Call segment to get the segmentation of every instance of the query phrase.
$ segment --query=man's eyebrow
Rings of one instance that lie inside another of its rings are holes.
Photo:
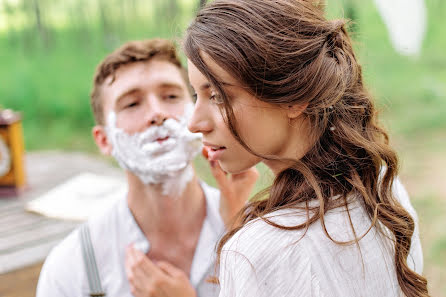
[[[140,91],[140,89],[138,88],[132,88],[119,95],[115,101],[115,104],[119,102],[119,101],[125,97],[134,93],[136,93]]]
[[[158,86],[161,88],[172,88],[179,89],[183,90],[184,88],[183,86],[177,83],[165,82],[166,83],[162,83]]]
[[[116,101],[115,101],[116,103],[120,100],[131,94],[136,93],[140,91],[140,88],[136,87],[135,87],[127,90],[117,97]],[[159,88],[167,88],[184,89],[184,88],[182,85],[175,83],[166,82],[159,85]]]

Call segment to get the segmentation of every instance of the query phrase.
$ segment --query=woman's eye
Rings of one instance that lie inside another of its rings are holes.
[[[211,93],[210,99],[213,103],[218,104],[222,104],[223,102],[223,100],[219,94],[217,94],[213,93],[212,95]]]
[[[198,101],[197,100],[197,93],[193,93],[192,96],[194,102]]]

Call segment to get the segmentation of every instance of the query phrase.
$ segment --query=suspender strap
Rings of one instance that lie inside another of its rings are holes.
[[[105,292],[103,291],[100,279],[95,257],[94,250],[91,240],[90,232],[87,224],[86,223],[81,226],[80,230],[80,234],[82,246],[82,250],[85,267],[89,284],[90,294],[91,297],[97,297],[106,296]]]

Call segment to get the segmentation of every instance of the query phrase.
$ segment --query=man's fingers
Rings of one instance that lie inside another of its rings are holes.
[[[131,268],[133,264],[133,259],[131,259],[131,256],[127,250],[126,249],[125,264],[125,270],[126,274],[129,279],[133,277],[133,272]]]
[[[127,253],[129,261],[129,265],[134,274],[140,272],[144,274],[148,277],[157,275],[161,272],[159,268],[143,253],[132,246],[127,247]]]
[[[136,264],[137,265],[142,268],[142,269],[146,274],[150,276],[159,274],[160,270],[159,269],[145,254],[138,250],[134,249]]]
[[[135,254],[134,254],[132,245],[130,245],[130,246],[126,248],[125,264],[127,273],[128,275],[132,275],[133,273],[133,269],[135,266],[136,259],[135,258]]]
[[[172,277],[177,277],[185,272],[182,271],[182,270],[167,262],[163,261],[159,261],[157,264],[160,269],[166,274]]]
[[[131,249],[127,248],[126,251],[125,263],[125,267],[126,275],[130,285],[131,291],[133,295],[138,296],[137,293],[148,277],[146,276],[145,275],[141,268],[137,266],[136,261],[135,255]]]

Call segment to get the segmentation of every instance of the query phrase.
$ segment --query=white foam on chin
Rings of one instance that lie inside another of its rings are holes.
[[[186,186],[193,178],[194,172],[190,163],[197,154],[201,151],[202,145],[201,141],[202,137],[201,133],[191,133],[187,128],[187,121],[191,117],[193,110],[193,104],[188,104],[185,109],[184,115],[178,120],[170,119],[166,120],[161,126],[153,126],[148,128],[142,132],[130,134],[120,128],[116,127],[116,115],[113,111],[108,114],[107,121],[107,125],[106,130],[113,147],[112,154],[121,167],[135,174],[145,184],[162,184],[162,194],[169,196],[178,196],[182,194]],[[161,142],[156,140],[168,137],[168,139]]]

